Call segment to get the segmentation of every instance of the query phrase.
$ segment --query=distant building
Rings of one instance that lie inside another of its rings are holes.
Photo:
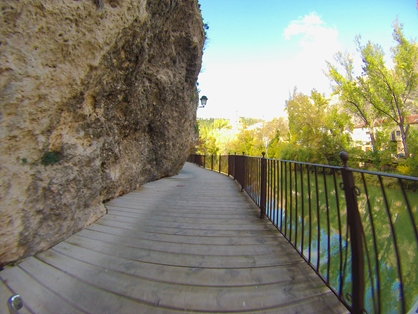
[[[368,151],[372,150],[372,147],[370,137],[370,130],[366,127],[364,123],[354,125],[353,131],[350,135],[354,143],[354,146],[364,151]],[[390,137],[390,141],[397,143],[397,154],[403,154],[404,150],[400,131],[398,127],[394,126]],[[406,117],[406,124],[409,124],[411,127],[418,128],[418,114],[414,114]],[[376,128],[379,129],[379,127]]]
[[[362,150],[367,152],[368,151],[372,150],[372,148],[370,136],[370,131],[367,127],[366,128],[364,122],[363,124],[359,124],[354,126],[353,131],[350,135],[355,147]]]

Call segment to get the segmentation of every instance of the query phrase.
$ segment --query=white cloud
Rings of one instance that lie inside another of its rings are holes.
[[[323,28],[324,23],[318,15],[314,12],[310,13],[310,14],[303,17],[299,17],[299,19],[291,21],[286,29],[284,30],[283,34],[288,41],[292,36],[302,34],[307,38],[310,36],[315,35],[315,30]]]
[[[224,117],[231,118],[243,116],[268,119],[284,115],[284,104],[296,85],[299,91],[308,94],[314,87],[320,92],[329,92],[329,81],[322,71],[326,68],[325,60],[333,61],[333,55],[342,48],[338,40],[338,31],[334,28],[328,27],[321,17],[315,13],[311,13],[290,22],[283,32],[283,36],[286,40],[282,48],[277,50],[277,54],[271,54],[265,58],[260,56],[241,60],[238,55],[236,60],[222,63],[207,64],[206,69],[199,76],[201,95],[205,95],[209,98],[207,107],[198,110],[198,116],[202,118],[215,117]],[[291,58],[280,56],[280,50],[288,52],[283,54]]]
[[[328,27],[321,17],[313,12],[290,22],[282,34],[287,41],[290,49],[295,49],[294,57],[283,65],[283,69],[286,73],[288,78],[288,85],[298,86],[299,90],[308,94],[310,90],[314,88],[321,92],[329,92],[329,83],[328,79],[323,73],[326,68],[325,60],[329,61],[333,61],[334,54],[341,49],[341,45],[338,40],[338,30],[332,27]],[[293,39],[296,37],[299,40],[295,43]],[[296,43],[298,47],[293,47]]]

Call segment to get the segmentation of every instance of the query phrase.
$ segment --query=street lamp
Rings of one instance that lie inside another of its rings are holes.
[[[197,107],[200,108],[204,108],[206,106],[208,98],[204,95],[200,98],[201,105]]]

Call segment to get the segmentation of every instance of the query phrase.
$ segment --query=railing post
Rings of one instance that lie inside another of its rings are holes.
[[[221,173],[221,156],[222,156],[220,153],[219,158],[219,165],[218,163],[219,169],[219,173]]]
[[[363,231],[357,200],[358,189],[355,185],[353,173],[347,164],[349,157],[346,152],[341,152],[340,157],[344,165],[341,169],[343,182],[343,188],[345,195],[347,210],[347,218],[350,234],[350,241],[352,256],[352,304],[351,313],[358,314],[364,313],[364,260],[362,242]]]
[[[231,163],[232,157],[230,153],[228,153],[228,164],[227,171],[229,177],[230,175],[231,171],[231,167],[232,161]]]
[[[203,158],[203,168],[206,169],[206,156],[204,153]]]
[[[246,180],[246,167],[245,152],[243,152],[242,155],[242,177],[241,192],[243,192],[245,188]]]
[[[213,172],[214,164],[214,156],[212,153],[211,158],[211,169]]]
[[[262,152],[261,165],[261,174],[260,181],[261,179],[260,204],[260,209],[261,209],[260,213],[260,217],[262,220],[265,216],[266,210],[266,165],[265,152]]]
[[[234,177],[235,180],[235,167],[236,155],[233,155],[229,154],[228,159],[228,176]]]

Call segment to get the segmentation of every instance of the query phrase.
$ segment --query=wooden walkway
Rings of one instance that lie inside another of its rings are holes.
[[[16,266],[0,271],[0,313],[8,313],[6,301],[14,293],[21,294],[25,306],[19,313],[183,313],[199,312],[310,313],[346,313],[347,310],[272,225],[267,219],[260,220],[258,208],[245,193],[240,193],[238,185],[226,176],[205,170],[187,162],[179,175],[146,184],[138,190],[106,203],[109,213],[90,226],[47,251],[26,259]]]

